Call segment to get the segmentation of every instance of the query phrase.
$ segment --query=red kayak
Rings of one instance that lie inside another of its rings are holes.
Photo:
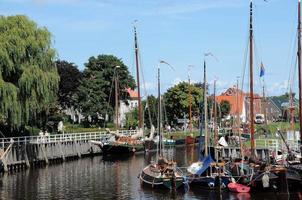
[[[233,183],[229,183],[228,186],[229,190],[233,192],[240,193],[248,193],[250,191],[250,187],[242,185],[243,184]]]

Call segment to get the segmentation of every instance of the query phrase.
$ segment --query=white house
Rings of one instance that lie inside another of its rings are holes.
[[[119,113],[119,122],[121,127],[124,127],[126,123],[126,113],[130,112],[133,109],[137,107],[138,107],[138,93],[135,91],[128,88],[127,91],[129,95],[130,98],[131,99],[127,100],[128,106],[124,101],[120,100]]]

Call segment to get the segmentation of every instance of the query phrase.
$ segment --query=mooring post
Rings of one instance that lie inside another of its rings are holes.
[[[58,144],[59,144],[59,147],[61,152],[61,156],[63,160],[64,161],[65,161],[65,157],[62,146],[62,142],[60,140]]]
[[[79,149],[80,147],[80,143],[79,145],[78,141],[75,141],[75,146],[78,157],[81,158],[81,154]]]
[[[30,165],[27,153],[27,150],[26,143],[24,143],[24,151],[25,161],[27,168],[30,168]]]
[[[46,153],[45,144],[43,144],[40,146],[43,154],[44,159],[46,164],[50,164],[49,163]]]

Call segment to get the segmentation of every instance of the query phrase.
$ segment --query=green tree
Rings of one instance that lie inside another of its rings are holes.
[[[57,60],[56,63],[57,68],[60,79],[59,85],[58,98],[59,103],[63,109],[64,108],[65,108],[73,106],[76,102],[74,100],[74,95],[77,90],[77,89],[80,84],[82,77],[82,73],[78,70],[77,66],[72,63],[62,60]]]
[[[221,116],[222,118],[227,116],[230,112],[231,107],[229,101],[225,100],[222,100],[220,104]]]
[[[146,100],[143,100],[142,103],[144,110],[144,122],[146,127],[151,128],[150,121],[150,119],[153,126],[157,127],[157,123],[158,111],[157,113],[158,107],[158,100],[155,96],[151,95],[149,95]],[[149,113],[150,111],[150,115],[149,117]],[[147,105],[148,102],[148,107]]]
[[[41,112],[47,112],[48,107],[55,102],[59,79],[57,70],[54,64],[55,50],[51,48],[51,35],[46,28],[38,27],[36,23],[30,20],[25,16],[18,15],[18,16],[0,16],[0,115],[2,122],[14,128],[18,128],[29,123],[34,123]]]
[[[119,99],[125,100],[129,98],[128,91],[127,93],[126,88],[135,88],[135,82],[133,78],[130,74],[126,65],[122,61],[122,60],[112,55],[100,55],[96,57],[90,57],[88,61],[89,62],[85,64],[85,68],[83,72],[83,77],[80,85],[77,92],[76,99],[78,103],[78,106],[87,119],[89,115],[92,119],[92,123],[103,122],[107,113],[109,116],[113,116],[115,104],[115,100],[114,96],[115,94],[115,90],[114,77],[117,72],[118,76],[118,81]],[[113,117],[109,118],[112,122]],[[116,68],[117,65],[120,68]]]
[[[165,106],[166,114],[169,122],[173,121],[174,123],[176,122],[178,118],[182,118],[187,117],[188,119],[189,107],[189,84],[186,82],[182,82],[168,89],[166,93],[164,94]],[[201,98],[203,97],[202,90],[202,89],[193,85],[190,85],[191,89],[192,101],[192,116],[198,116],[199,112],[199,107]]]
[[[131,110],[127,113],[126,114],[126,126],[127,128],[132,127],[134,128],[138,126],[138,110],[139,109],[135,108]]]

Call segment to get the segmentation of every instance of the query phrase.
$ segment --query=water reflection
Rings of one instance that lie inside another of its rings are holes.
[[[99,156],[91,158],[85,158],[78,160],[50,166],[38,169],[33,169],[8,175],[6,174],[1,177],[0,186],[0,199],[117,199],[119,200],[126,199],[218,199],[244,200],[251,199],[298,199],[302,197],[301,193],[293,194],[289,195],[285,194],[264,193],[256,194],[235,194],[224,191],[220,194],[216,190],[210,191],[192,188],[188,191],[179,191],[175,192],[166,190],[152,190],[152,188],[141,187],[138,175],[144,166],[146,166],[152,160],[156,160],[156,152],[150,152],[148,153],[129,157],[125,156],[119,157],[115,156],[105,157]],[[180,166],[187,166],[197,160],[196,148],[192,147],[184,147],[175,149],[170,148],[164,153],[177,161]]]

